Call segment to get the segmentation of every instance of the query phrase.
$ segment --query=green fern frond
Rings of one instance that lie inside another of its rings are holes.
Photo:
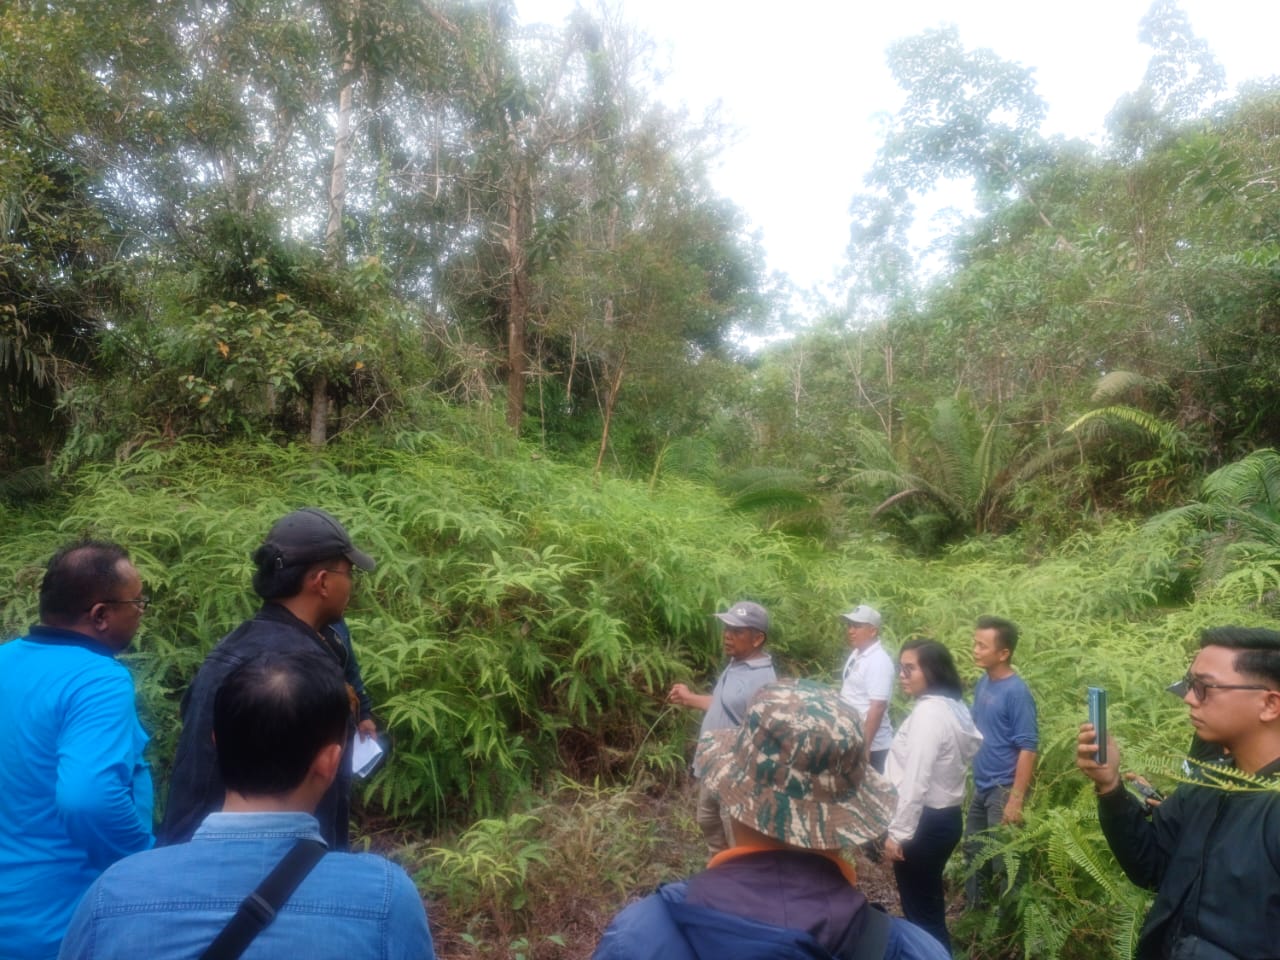
[[[1238,461],[1223,466],[1208,476],[1202,484],[1203,495],[1209,502],[1235,505],[1248,509],[1260,509],[1267,520],[1280,524],[1280,453],[1270,448],[1254,451]]]
[[[1145,411],[1133,407],[1121,405],[1113,405],[1086,412],[1065,428],[1067,433],[1077,433],[1088,425],[1099,424],[1108,426],[1119,424],[1134,427],[1166,449],[1170,449],[1177,443],[1177,432],[1174,426]]]

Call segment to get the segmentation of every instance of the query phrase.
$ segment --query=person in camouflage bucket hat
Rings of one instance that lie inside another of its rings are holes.
[[[865,763],[862,724],[855,709],[842,701],[834,689],[807,680],[787,680],[767,685],[756,694],[739,729],[711,731],[704,739],[707,787],[719,794],[721,805],[730,817],[782,842],[809,849],[831,849],[853,846],[884,836],[895,808],[895,791],[888,781]]]
[[[705,736],[708,758],[705,775],[733,822],[733,846],[714,855],[704,870],[684,880],[670,883],[624,909],[610,921],[592,960],[950,960],[950,953],[929,933],[902,918],[892,917],[869,902],[840,847],[879,837],[885,830],[895,806],[894,789],[865,761],[862,724],[855,709],[842,701],[836,690],[807,681],[782,681],[763,686],[749,704],[741,728],[715,731]]]

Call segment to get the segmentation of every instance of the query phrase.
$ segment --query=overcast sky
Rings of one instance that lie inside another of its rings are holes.
[[[989,47],[1002,57],[1034,68],[1039,90],[1050,108],[1044,132],[1097,139],[1116,98],[1138,86],[1151,52],[1137,40],[1138,24],[1151,0],[1075,0],[1069,3],[1037,3],[1026,0],[800,0],[753,4],[727,0],[622,0],[623,19],[648,34],[657,44],[657,61],[667,72],[658,96],[672,105],[686,104],[695,114],[719,101],[722,117],[740,132],[713,174],[716,189],[744,209],[761,236],[771,269],[783,271],[802,289],[827,283],[844,260],[848,238],[848,207],[875,155],[882,120],[896,110],[902,95],[888,74],[884,53],[892,41],[949,22],[957,25],[966,48]],[[1228,86],[1234,90],[1242,81],[1280,74],[1280,3],[1275,0],[1181,0],[1193,26],[1226,69]],[[562,24],[576,0],[516,0],[523,22]]]

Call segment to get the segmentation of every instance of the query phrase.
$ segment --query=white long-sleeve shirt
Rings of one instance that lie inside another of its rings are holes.
[[[913,838],[924,807],[940,809],[962,804],[969,763],[981,745],[982,735],[974,724],[967,706],[960,700],[938,695],[922,696],[893,739],[886,765],[886,775],[898,791],[897,807],[888,829],[890,837],[901,843]]]

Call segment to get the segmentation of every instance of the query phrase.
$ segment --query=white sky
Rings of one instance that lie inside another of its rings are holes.
[[[1002,57],[1034,68],[1040,95],[1049,103],[1045,133],[1098,139],[1115,100],[1139,84],[1151,52],[1137,40],[1138,24],[1151,0],[1076,0],[1054,3],[1023,0],[788,0],[782,4],[723,0],[620,0],[623,19],[654,39],[666,77],[657,95],[672,105],[686,104],[694,115],[719,100],[722,117],[740,132],[736,142],[724,152],[713,180],[716,190],[742,207],[761,234],[770,269],[786,272],[800,289],[824,286],[843,262],[848,241],[848,203],[861,185],[880,142],[878,120],[894,112],[902,98],[884,62],[890,42],[945,23],[956,23],[966,48],[989,47]],[[1180,0],[1196,32],[1224,66],[1231,91],[1243,81],[1279,74],[1280,1],[1274,0]],[[516,0],[522,22],[562,24],[576,0]]]

